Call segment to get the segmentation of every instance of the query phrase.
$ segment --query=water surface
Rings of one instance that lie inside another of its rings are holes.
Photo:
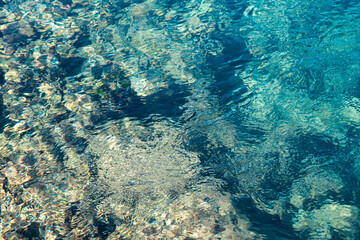
[[[359,79],[360,4],[356,1],[326,1],[196,0],[190,1],[64,0],[56,1],[40,0],[34,1],[0,1],[1,46],[0,74],[1,94],[0,108],[1,204],[1,236],[5,239],[302,239],[359,239],[359,234]]]

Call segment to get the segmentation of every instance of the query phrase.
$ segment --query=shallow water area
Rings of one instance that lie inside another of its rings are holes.
[[[360,61],[360,2],[349,0],[312,1],[212,0],[173,1],[141,0],[35,0],[1,0],[0,5],[0,167],[0,238],[9,239],[359,239],[359,180]]]

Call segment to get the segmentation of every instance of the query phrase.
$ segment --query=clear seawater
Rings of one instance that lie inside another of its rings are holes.
[[[46,206],[58,207],[65,217],[58,222],[44,223],[25,216],[27,229],[15,224],[15,230],[7,235],[41,240],[48,232],[60,239],[182,239],[360,239],[360,2],[356,0],[177,0],[97,0],[91,1],[59,0],[57,5],[51,1],[39,0],[34,3],[19,1],[4,1],[2,8],[17,13],[35,29],[45,22],[49,29],[41,31],[21,44],[7,38],[11,29],[2,33],[6,46],[14,46],[13,64],[2,64],[1,135],[6,134],[9,142],[26,141],[35,149],[46,144],[58,167],[50,167],[37,163],[29,168],[45,168],[46,174],[33,176],[31,182],[11,190],[11,183],[2,183],[8,198],[14,197],[14,191],[24,194],[30,189],[45,193],[53,186],[68,197],[61,201],[56,197],[45,197],[41,203],[25,195],[17,205],[34,203],[38,212],[51,212]],[[34,82],[19,90],[30,92],[33,97],[29,104],[28,117],[23,119],[11,115],[18,104],[12,97],[9,70],[33,70]],[[7,154],[2,161],[1,179],[6,182],[13,176],[8,173],[21,156]],[[6,133],[6,127],[15,129],[22,120],[34,130],[19,135]],[[82,194],[65,193],[75,181]],[[28,59],[18,54],[21,49],[34,53]],[[2,207],[2,215],[10,214],[10,207]],[[3,220],[1,229],[8,229],[11,224]],[[64,109],[59,115],[52,109]],[[45,56],[42,64],[39,54]]]

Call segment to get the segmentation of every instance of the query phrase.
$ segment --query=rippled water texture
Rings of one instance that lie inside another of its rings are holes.
[[[0,0],[0,205],[0,239],[295,239],[359,239],[360,168],[359,147],[360,127],[360,2],[353,0],[304,1],[294,0],[194,0],[190,1],[156,0],[33,0]]]

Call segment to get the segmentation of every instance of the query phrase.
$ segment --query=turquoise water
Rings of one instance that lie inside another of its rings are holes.
[[[360,2],[348,0],[311,1],[211,0],[176,1],[80,0],[38,1],[4,0],[0,2],[1,55],[0,148],[1,209],[0,234],[3,239],[335,239],[359,239],[360,109]]]

